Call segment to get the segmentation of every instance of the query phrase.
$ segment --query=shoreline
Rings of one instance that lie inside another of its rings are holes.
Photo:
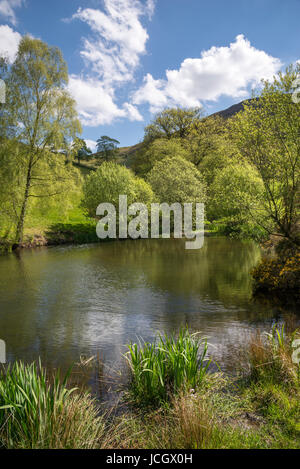
[[[0,254],[5,255],[17,250],[30,249],[41,247],[48,247],[64,245],[71,245],[87,244],[85,245],[107,242],[111,242],[123,240],[119,238],[113,239],[100,240],[94,232],[94,239],[84,240],[84,231],[81,233],[83,234],[82,239],[79,235],[78,237],[78,233],[75,229],[73,232],[70,230],[63,230],[63,231],[54,233],[49,237],[42,235],[33,235],[33,239],[25,241],[18,245],[13,243],[5,242],[0,242]],[[207,231],[204,232],[205,237],[215,237],[224,236],[217,232]],[[91,235],[91,231],[85,233],[90,237]],[[182,239],[187,239],[183,237]]]
[[[132,366],[134,362],[129,360],[129,379],[124,383],[123,396],[116,405],[114,412],[106,410],[102,401],[94,398],[88,386],[74,389],[71,375],[66,382],[62,374],[48,386],[44,385],[51,373],[40,364],[16,362],[0,374],[3,397],[0,401],[0,419],[4,423],[0,435],[0,446],[9,449],[64,449],[68,448],[113,449],[228,449],[268,449],[299,448],[299,366],[292,358],[292,342],[299,331],[297,322],[289,321],[284,327],[274,326],[271,333],[253,336],[249,344],[241,349],[235,357],[235,369],[238,374],[234,377],[225,372],[210,373],[206,368],[202,376],[200,364],[191,376],[182,374],[183,383],[176,385],[172,373],[163,377],[163,384],[166,394],[157,399],[155,379],[149,386],[146,376],[149,371],[144,365],[144,356],[148,351],[140,346],[137,355],[138,367]],[[180,355],[181,347],[180,335],[174,338],[174,353]],[[188,332],[188,344],[195,346],[195,339]],[[36,388],[44,398],[39,403],[35,397]],[[27,401],[20,392],[15,392],[15,388],[26,391]],[[81,373],[90,364],[89,360],[82,364]],[[248,365],[246,369],[240,367],[244,357]],[[189,369],[192,357],[182,364]],[[121,413],[117,412],[118,407],[128,403]],[[202,377],[190,388],[195,376]],[[200,337],[201,351],[206,343]],[[6,424],[14,414],[13,425]],[[173,370],[179,380],[180,369]],[[156,354],[156,360],[162,360],[161,354]],[[28,432],[19,431],[21,425]],[[58,431],[53,433],[53,425]],[[40,414],[44,418],[41,424]],[[32,432],[32,423],[36,431]]]

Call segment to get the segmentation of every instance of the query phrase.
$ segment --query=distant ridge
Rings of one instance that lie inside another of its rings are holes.
[[[258,98],[252,98],[245,100],[233,105],[226,109],[215,113],[207,117],[218,116],[219,116],[225,119],[232,117],[244,109],[244,105],[247,103],[251,103],[252,102],[257,101]]]

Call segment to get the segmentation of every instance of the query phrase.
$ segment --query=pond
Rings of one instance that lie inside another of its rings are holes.
[[[261,258],[260,247],[254,243],[212,237],[205,239],[204,247],[196,251],[185,251],[183,240],[148,240],[113,242],[94,245],[41,248],[0,257],[0,338],[6,341],[8,362],[18,359],[29,361],[39,358],[50,366],[66,369],[82,356],[100,355],[105,361],[106,369],[119,369],[126,344],[137,339],[152,340],[157,331],[170,332],[186,324],[194,331],[199,331],[210,339],[212,353],[221,366],[228,366],[232,361],[232,350],[243,344],[255,329],[268,329],[273,321],[281,317],[282,309],[252,300],[250,271]]]

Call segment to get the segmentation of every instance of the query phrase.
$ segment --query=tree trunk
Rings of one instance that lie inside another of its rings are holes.
[[[23,236],[24,224],[26,213],[29,195],[29,192],[31,184],[31,178],[32,164],[31,160],[30,160],[27,173],[26,185],[24,195],[22,206],[16,232],[16,243],[20,245],[23,241]]]

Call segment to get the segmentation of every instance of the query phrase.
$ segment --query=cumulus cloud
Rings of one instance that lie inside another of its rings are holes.
[[[95,153],[97,148],[97,142],[93,140],[87,139],[85,139],[85,141],[87,145],[88,149],[89,147],[93,153]]]
[[[78,19],[88,24],[91,30],[91,37],[83,39],[83,48],[80,52],[89,70],[88,74],[79,76],[71,75],[69,89],[77,102],[79,114],[84,125],[93,126],[108,124],[119,118],[127,118],[132,121],[139,121],[143,119],[137,108],[131,103],[125,102],[120,107],[117,103],[116,92],[119,86],[130,82],[134,77],[134,73],[140,62],[140,58],[146,51],[146,43],[148,39],[147,31],[140,21],[143,16],[151,17],[154,11],[155,4],[154,0],[104,0],[104,11],[90,8],[80,9],[73,15],[72,19]]]
[[[94,127],[101,125],[111,124],[115,119],[122,118],[129,118],[129,120],[142,120],[142,117],[134,106],[126,102],[121,109],[114,101],[114,89],[106,86],[99,80],[91,78],[83,78],[75,75],[71,75],[69,81],[68,89],[76,101],[79,115],[83,124],[87,126]]]
[[[6,56],[11,63],[14,61],[18,50],[19,43],[21,39],[21,35],[17,32],[7,25],[0,25],[0,55]]]
[[[20,7],[22,6],[23,2],[23,0],[0,0],[0,16],[4,17],[14,25],[16,25],[17,22],[16,17],[14,10],[15,8]]]
[[[73,15],[73,19],[78,19],[88,24],[93,34],[93,38],[84,38],[84,46],[81,52],[82,57],[90,63],[94,72],[96,72],[106,83],[123,82],[132,79],[134,71],[139,64],[140,56],[146,52],[146,43],[148,39],[147,31],[143,26],[140,20],[142,16],[153,13],[154,6],[154,2],[150,0],[145,4],[138,0],[104,0],[105,12],[95,9],[80,9]]]
[[[282,65],[280,60],[269,55],[265,52],[257,49],[242,35],[238,35],[235,41],[228,47],[214,47],[201,53],[201,58],[188,58],[184,60],[178,70],[167,70],[165,79],[155,80],[149,73],[144,79],[144,84],[133,94],[133,104],[138,105],[144,103],[149,103],[151,112],[155,112],[166,106],[173,106],[180,105],[188,107],[201,106],[202,101],[216,101],[222,96],[228,96],[234,98],[245,98],[249,92],[249,86],[257,85],[262,78],[271,79],[278,72]]]

